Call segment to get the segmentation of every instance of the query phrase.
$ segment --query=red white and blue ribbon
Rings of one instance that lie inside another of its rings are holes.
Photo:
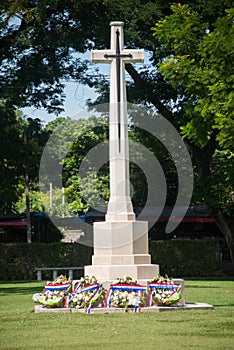
[[[67,283],[65,284],[46,284],[44,289],[47,291],[51,291],[58,290],[60,291],[67,290],[70,288],[71,284],[72,283]]]
[[[70,299],[76,294],[78,293],[82,286],[82,283],[78,282],[80,283],[77,283],[77,284],[72,292],[73,293],[70,293],[67,297],[65,301],[65,307],[68,307]]]
[[[140,299],[142,296],[144,291],[145,293],[147,289],[147,287],[139,285],[123,284],[111,284],[107,294],[106,303],[106,307],[109,308],[111,307],[112,296],[116,290],[121,291],[127,291],[131,292],[132,291],[136,292]],[[134,307],[134,312],[140,312],[141,308],[141,306],[139,305]]]
[[[75,288],[73,292],[69,295],[66,301],[66,306],[68,307],[70,299],[76,294],[89,292],[94,291],[94,293],[88,305],[85,309],[85,313],[89,314],[91,311],[92,304],[97,300],[97,298],[101,291],[101,286],[98,284],[94,284],[88,285],[84,287],[82,283],[79,283]]]
[[[94,294],[91,299],[88,306],[87,307],[86,306],[85,313],[90,314],[92,305],[98,298],[101,293],[101,286],[98,284],[92,286],[92,285],[85,288],[80,291],[81,292],[94,291]],[[87,289],[88,288],[90,289]]]
[[[154,282],[150,282],[148,286],[150,290],[148,301],[148,307],[152,306],[152,301],[153,297],[156,293],[156,289],[171,290],[172,293],[170,294],[169,298],[175,294],[177,290],[181,285],[179,284],[174,283],[172,284],[168,283],[164,282],[166,283],[160,282],[162,283]]]
[[[167,289],[173,290],[171,291],[177,290],[180,285],[181,284],[171,283],[173,284],[166,283],[150,282],[149,284],[149,288]]]
[[[75,286],[75,287],[72,293],[73,294],[77,293],[79,290],[80,289],[81,289],[83,284],[80,282],[78,282]]]

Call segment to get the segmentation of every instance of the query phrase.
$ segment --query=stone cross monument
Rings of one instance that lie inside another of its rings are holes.
[[[93,50],[91,54],[93,63],[106,63],[110,64],[110,90],[109,113],[109,154],[110,176],[110,197],[105,222],[94,223],[94,254],[92,258],[92,265],[85,267],[85,275],[93,275],[101,281],[113,281],[118,277],[127,276],[131,276],[139,281],[148,280],[159,273],[159,265],[151,265],[151,257],[148,253],[148,223],[144,221],[136,221],[132,206],[130,194],[129,175],[129,156],[128,133],[127,106],[125,76],[125,64],[144,61],[144,50],[132,50],[124,49],[123,26],[123,22],[111,22],[111,48],[108,50]]]

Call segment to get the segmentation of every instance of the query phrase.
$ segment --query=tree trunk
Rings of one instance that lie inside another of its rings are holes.
[[[194,145],[189,145],[189,147],[193,156],[197,166],[198,176],[198,180],[201,180],[209,176],[210,176],[210,163],[212,159],[213,152],[218,148],[217,141],[213,138],[209,140],[209,141],[205,147],[201,149]],[[222,233],[226,241],[228,249],[231,257],[232,265],[231,270],[234,271],[234,218],[230,216],[224,214],[219,210],[214,210],[214,215],[215,221],[217,225]]]
[[[25,177],[25,186],[26,204],[26,212],[27,230],[27,242],[30,243],[32,242],[31,235],[32,237],[31,227],[31,223],[30,208],[29,191],[29,179],[27,171],[26,170]]]
[[[25,187],[26,205],[26,212],[27,230],[27,242],[30,243],[32,242],[32,238],[30,237],[32,236],[31,225],[30,207],[29,190],[29,176],[28,172],[27,159],[25,162]],[[27,131],[25,131],[24,134],[24,143],[27,147]]]
[[[125,68],[128,73],[132,78],[135,84],[140,87],[144,92],[145,90],[145,96],[146,94],[148,100],[157,108],[158,112],[170,122],[177,128],[173,123],[173,115],[169,109],[162,103],[155,93],[152,92],[152,88],[149,85],[139,74],[134,67],[130,64],[126,64]]]
[[[226,240],[227,244],[230,253],[233,269],[234,267],[234,218],[230,216],[224,214],[219,211],[214,214],[214,215],[218,226],[224,235],[224,236]]]
[[[218,147],[218,143],[216,140],[215,134],[212,134],[209,140],[206,145],[202,148],[199,147],[192,143],[187,140],[185,140],[186,144],[192,155],[197,166],[198,178],[198,180],[201,180],[208,176],[210,176],[210,165],[212,158],[213,155],[215,151]]]

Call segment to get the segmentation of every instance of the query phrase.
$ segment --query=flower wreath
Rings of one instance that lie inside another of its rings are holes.
[[[70,279],[67,279],[66,276],[60,275],[60,276],[56,278],[53,282],[47,282],[42,293],[35,293],[32,298],[35,303],[47,307],[62,307],[64,304],[66,298],[71,288],[71,283]]]
[[[95,302],[99,299],[104,292],[104,290],[102,286],[93,275],[90,279],[89,275],[81,278],[75,287],[72,293],[69,294],[66,302],[67,306],[73,308],[80,309],[84,308],[85,309],[85,313],[90,313],[91,309],[91,308]]]
[[[132,307],[134,312],[140,312],[141,307],[145,305],[145,295],[147,288],[138,284],[136,280],[134,280],[130,277],[122,277],[124,278],[119,278],[112,284],[111,284],[107,294],[106,303],[106,307],[109,308],[114,307],[118,307],[125,308],[126,312],[127,310]]]
[[[148,302],[148,306],[152,306],[153,304],[158,305],[165,306],[170,305],[176,303],[180,300],[181,296],[181,284],[177,283],[174,283],[172,279],[168,278],[167,274],[165,277],[158,275],[151,280],[148,286],[149,296]]]

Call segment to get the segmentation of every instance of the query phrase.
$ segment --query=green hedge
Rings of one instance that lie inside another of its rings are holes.
[[[26,243],[11,243],[7,244],[0,244],[0,280],[32,280],[36,279],[35,267],[60,267],[79,266],[83,266],[91,264],[92,248],[81,244],[73,243],[34,243],[30,244]],[[47,273],[43,272],[43,277],[51,279],[52,272]],[[76,273],[79,273],[74,271],[74,278]]]
[[[92,248],[76,243],[34,243],[30,244],[24,243],[13,243],[5,244],[3,242],[0,246],[0,280],[36,280],[36,275],[35,268],[41,266],[50,267],[83,266],[91,264]],[[213,241],[191,240],[170,240],[166,241],[149,241],[149,251],[152,257],[152,262],[160,265],[160,273],[164,275],[167,274],[172,277],[190,277],[213,276],[221,270],[221,265],[219,255],[217,242]],[[52,273],[43,273],[43,277],[51,280]]]
[[[160,274],[175,277],[203,277],[214,276],[221,272],[221,263],[219,251],[219,246],[217,241],[208,240],[169,240],[165,241],[150,241],[149,249],[152,259],[152,263],[159,264],[160,270]]]

